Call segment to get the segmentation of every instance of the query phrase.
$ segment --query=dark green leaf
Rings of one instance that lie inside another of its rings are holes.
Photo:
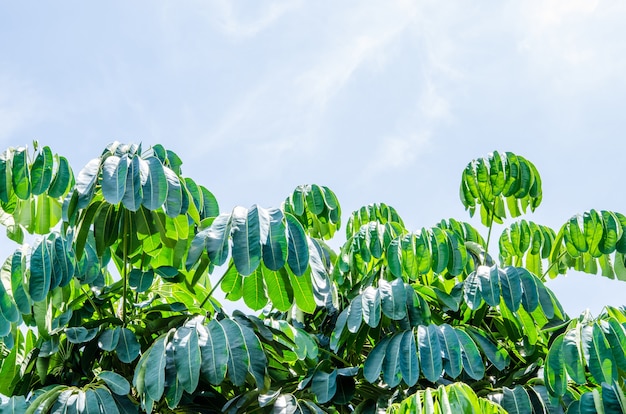
[[[218,322],[222,327],[226,336],[226,344],[229,356],[228,359],[228,375],[230,379],[235,386],[242,386],[245,382],[248,371],[248,367],[251,362],[245,344],[243,335],[238,325],[230,319],[224,319]]]
[[[439,327],[439,340],[443,353],[444,361],[444,368],[447,374],[453,379],[459,376],[462,370],[462,352],[460,343],[455,330],[449,324],[444,324]]]
[[[32,187],[32,195],[38,195],[44,193],[48,188],[52,180],[53,156],[52,152],[48,146],[44,146],[38,154],[31,167],[31,172],[30,172]]]
[[[291,270],[296,276],[300,276],[304,274],[308,267],[309,257],[309,251],[306,236],[303,227],[293,215],[286,213],[285,216],[287,224],[288,234],[287,240],[288,242],[288,249],[287,262]]]
[[[108,157],[104,162],[102,168],[102,180],[101,178],[102,193],[106,201],[111,204],[116,204],[123,200],[126,188],[128,169],[130,162],[127,155],[125,155],[121,158],[114,155]]]
[[[278,209],[269,210],[270,221],[267,239],[263,245],[263,261],[266,267],[271,270],[276,271],[283,267],[285,265],[287,254],[287,247],[286,228],[282,211]]]
[[[23,200],[29,199],[31,192],[31,185],[27,161],[27,150],[24,148],[19,148],[15,150],[13,156],[12,171],[13,189],[17,197]]]
[[[213,222],[210,227],[206,237],[206,246],[208,255],[211,262],[217,266],[223,265],[227,260],[229,252],[229,242],[231,230],[231,214],[220,214]]]
[[[383,363],[386,353],[390,338],[386,337],[379,342],[369,354],[364,364],[363,371],[364,376],[367,381],[371,383],[375,383],[378,379],[382,369]]]
[[[151,269],[144,272],[140,269],[132,269],[128,276],[129,276],[129,285],[138,292],[144,292],[148,290],[152,284],[154,277],[154,271]]]
[[[419,378],[419,365],[418,354],[415,341],[414,331],[410,330],[402,333],[402,340],[400,346],[400,368],[404,382],[410,387],[414,386]]]
[[[65,157],[59,156],[58,159],[58,165],[57,170],[52,181],[48,190],[48,194],[50,197],[57,198],[61,197],[66,194],[69,188],[73,178],[73,174],[68,161]],[[0,182],[1,185],[1,179]]]
[[[529,396],[523,387],[518,385],[511,389],[503,386],[503,398],[501,404],[504,409],[511,414],[526,414],[532,412],[531,403]]]
[[[98,332],[98,328],[92,329],[87,329],[81,326],[82,327],[74,327],[66,328],[65,331],[67,338],[70,343],[79,344],[87,342],[94,338]]]
[[[233,260],[238,271],[243,276],[247,276],[253,273],[260,263],[261,257],[261,243],[259,209],[254,205],[250,210],[240,207],[235,207],[232,213],[232,220],[233,226],[232,235],[233,245],[232,250]]]
[[[122,376],[114,372],[110,371],[103,371],[98,374],[98,377],[104,381],[112,392],[118,395],[127,395],[130,391],[130,385],[128,381]]]
[[[418,328],[418,344],[420,360],[423,374],[429,381],[434,382],[438,380],[442,374],[443,369],[442,362],[442,353],[439,340],[437,325],[432,325],[426,326],[420,325]]]
[[[373,328],[377,327],[380,321],[381,317],[381,299],[380,295],[379,290],[372,287],[373,286],[368,286],[364,291],[362,295],[362,305],[363,319],[369,326]]]
[[[188,327],[181,327],[176,330],[173,338],[174,354],[174,360],[176,368],[176,374],[181,386],[189,393],[194,392],[198,384],[200,371],[202,363],[198,339],[198,335],[195,329]]]
[[[143,160],[147,165],[148,173],[146,177],[146,181],[143,185],[143,197],[142,204],[149,210],[155,210],[163,205],[167,198],[168,184],[164,171],[163,166],[157,157],[149,157]]]
[[[406,293],[405,286],[402,279],[395,279],[390,283],[382,279],[379,282],[379,289],[383,314],[394,320],[399,320],[405,318],[406,314]]]
[[[213,385],[218,385],[224,380],[227,370],[227,366],[229,357],[224,327],[215,320],[211,320],[205,330],[203,326],[198,327],[199,346],[200,346],[202,359],[201,370],[203,377]]]
[[[31,268],[29,284],[29,294],[32,300],[36,302],[44,300],[47,295],[50,288],[51,278],[51,260],[48,241],[43,240],[38,243],[31,256]]]
[[[140,346],[134,333],[126,328],[120,328],[119,340],[115,349],[117,355],[121,362],[129,364],[131,363],[139,356]]]
[[[143,199],[141,174],[140,169],[141,169],[139,156],[133,156],[128,162],[127,160],[128,169],[126,177],[125,191],[122,199],[122,203],[129,211],[137,211],[140,207]],[[124,164],[124,158],[129,156],[125,155],[121,159],[120,164]]]
[[[336,369],[329,373],[319,370],[317,370],[313,376],[311,386],[311,391],[316,395],[318,403],[324,404],[331,400],[337,391],[337,374]]]
[[[108,329],[103,331],[100,335],[98,341],[98,345],[102,350],[110,352],[116,349],[120,336],[120,328],[114,328],[112,329]]]
[[[148,352],[149,353],[145,361],[146,368],[145,379],[145,387],[147,395],[153,400],[156,401],[160,400],[163,394],[165,385],[165,371],[166,361],[165,346],[166,336],[162,336],[153,343]]]
[[[162,167],[167,185],[167,195],[165,203],[165,211],[168,217],[173,218],[177,216],[183,212],[183,189],[180,180],[174,171],[167,167]]]

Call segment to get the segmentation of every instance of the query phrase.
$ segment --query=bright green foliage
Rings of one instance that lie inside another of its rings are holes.
[[[299,185],[280,208],[239,207],[223,213],[210,191],[182,174],[182,162],[176,154],[159,145],[147,149],[115,142],[74,175],[66,159],[35,143],[33,154],[24,148],[10,148],[0,155],[0,220],[10,238],[22,244],[25,232],[36,236],[7,257],[0,270],[0,413],[137,413],[141,412],[246,413],[408,413],[626,413],[626,310],[607,307],[602,315],[569,318],[544,281],[574,269],[626,281],[626,217],[616,212],[589,210],[566,221],[559,231],[524,219],[513,222],[499,235],[499,264],[488,253],[495,224],[538,207],[542,198],[541,179],[534,165],[519,155],[497,152],[471,162],[462,174],[461,200],[472,216],[478,207],[488,237],[470,224],[451,218],[412,233],[392,206],[374,203],[354,211],[346,223],[346,242],[335,252],[327,243],[341,226],[341,207],[335,194],[325,186]],[[219,287],[229,300],[241,300],[256,314],[226,313],[213,294]]]

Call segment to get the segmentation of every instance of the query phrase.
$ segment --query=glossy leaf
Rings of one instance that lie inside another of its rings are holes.
[[[236,207],[232,213],[232,221],[233,225],[232,234],[233,246],[232,250],[233,260],[238,271],[243,276],[247,276],[252,274],[256,269],[260,263],[261,257],[261,247],[260,220],[258,208],[255,206],[248,210],[242,207]]]
[[[130,391],[130,385],[128,381],[122,376],[114,372],[110,371],[103,371],[98,374],[98,377],[104,381],[112,392],[118,395],[127,395]]]
[[[199,328],[198,333],[202,361],[201,370],[203,377],[213,385],[218,385],[224,380],[227,370],[228,359],[229,357],[225,333],[223,326],[215,320],[211,320],[208,324],[205,330]]]
[[[126,328],[120,328],[120,332],[119,337],[116,348],[115,346],[116,353],[121,362],[126,363],[131,363],[139,356],[140,346],[134,333]]]
[[[172,342],[174,349],[174,359],[176,370],[177,379],[185,391],[192,393],[196,389],[199,380],[201,363],[202,362],[198,339],[198,335],[195,329],[188,327],[179,327],[175,333]]]

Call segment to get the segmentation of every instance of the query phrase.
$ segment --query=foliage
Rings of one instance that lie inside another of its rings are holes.
[[[626,413],[626,310],[607,307],[596,319],[586,314],[570,319],[544,281],[573,269],[626,280],[626,217],[616,212],[591,210],[568,219],[558,231],[524,219],[509,223],[498,238],[499,264],[488,251],[494,225],[539,207],[542,199],[541,179],[535,165],[517,154],[496,152],[468,164],[462,175],[460,198],[471,215],[478,209],[488,237],[469,224],[451,218],[417,231],[408,230],[396,209],[384,204],[370,204],[352,213],[346,223],[346,242],[335,252],[327,243],[341,226],[341,209],[337,197],[327,186],[299,185],[279,208],[239,207],[222,213],[212,192],[183,175],[179,156],[159,145],[147,149],[115,142],[74,175],[66,159],[35,143],[32,154],[25,148],[9,148],[0,157],[0,219],[10,239],[20,244],[0,268],[0,413],[120,412],[271,413],[483,412],[488,413]],[[229,300],[242,300],[256,315],[225,311],[213,294],[219,287]]]

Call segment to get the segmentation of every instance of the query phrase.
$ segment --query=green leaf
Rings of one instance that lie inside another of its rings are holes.
[[[391,337],[384,337],[380,342],[376,344],[372,351],[370,352],[365,361],[363,369],[363,374],[366,380],[371,383],[375,383],[378,379],[382,369],[383,363],[386,353],[387,348]]]
[[[140,160],[139,156],[134,156],[127,162],[128,168],[126,177],[125,190],[122,200],[122,204],[129,210],[135,212],[140,208],[143,199],[141,174],[140,169]],[[128,157],[128,155],[124,155],[119,164],[124,164],[124,157]]]
[[[530,399],[524,388],[517,384],[512,390],[503,386],[503,396],[501,404],[504,409],[510,414],[524,414],[533,412]]]
[[[467,333],[459,329],[455,329],[459,342],[461,345],[463,366],[466,373],[472,378],[476,380],[482,379],[485,373],[485,369],[481,355],[475,343]]]
[[[311,279],[309,274],[305,274],[302,276],[298,276],[290,272],[288,272],[291,285],[293,289],[295,301],[298,308],[307,313],[312,314],[315,310],[317,305],[315,301]]]
[[[79,196],[78,203],[78,208],[84,208],[89,204],[92,198],[100,169],[100,158],[91,159],[80,172],[76,178],[76,183],[75,188]]]
[[[363,319],[369,326],[373,328],[377,327],[380,322],[381,316],[381,299],[380,295],[379,290],[369,285],[364,291],[361,296],[362,302],[362,307]]]
[[[479,346],[487,357],[494,365],[498,370],[502,371],[507,367],[510,362],[510,357],[504,348],[495,344],[480,330],[471,326],[467,326],[466,331]]]
[[[294,295],[292,287],[289,280],[289,277],[286,271],[272,271],[262,266],[257,269],[257,273],[261,268],[267,289],[267,293],[271,301],[274,308],[280,311],[284,312],[290,309],[293,302]]]
[[[270,220],[267,239],[263,244],[262,252],[263,256],[263,261],[266,267],[271,270],[276,271],[283,267],[286,261],[288,248],[287,247],[286,228],[284,220],[284,215],[280,209],[271,209],[269,212]]]
[[[206,245],[207,253],[211,262],[217,266],[223,265],[227,260],[229,252],[229,242],[231,231],[231,214],[220,214],[213,222],[210,227],[206,237]]]
[[[498,306],[500,302],[500,286],[499,282],[498,269],[495,265],[491,267],[482,265],[477,267],[476,274],[480,282],[480,288],[481,294],[486,303],[491,306],[494,307]]]
[[[356,333],[359,329],[361,325],[363,319],[362,308],[362,300],[360,296],[358,296],[352,300],[347,308],[347,323],[348,331],[352,333]]]
[[[268,300],[265,287],[263,266],[259,266],[252,274],[243,278],[243,298],[246,305],[253,310],[257,311],[263,308],[267,304]]]
[[[257,207],[253,206],[250,210],[240,207],[235,207],[232,213],[232,218],[233,226],[232,235],[233,245],[232,250],[233,260],[238,271],[243,276],[247,276],[252,274],[256,269],[260,263],[261,257],[261,245],[259,212]]]
[[[396,333],[391,338],[387,346],[382,366],[383,378],[389,387],[393,388],[399,385],[402,378],[400,363],[400,356],[403,333]]]
[[[27,156],[27,150],[24,148],[17,148],[13,154],[12,173],[13,189],[17,197],[23,200],[25,200],[29,198],[31,194],[31,184],[29,174]]]
[[[126,328],[115,328],[120,330],[119,338],[116,348],[115,346],[116,353],[120,361],[127,364],[131,363],[139,356],[140,346],[134,333]]]
[[[112,392],[118,395],[126,395],[130,393],[130,385],[128,381],[122,376],[114,372],[110,371],[101,371],[97,376],[104,381]]]
[[[287,239],[288,245],[288,249],[287,262],[291,270],[296,276],[300,276],[304,274],[308,268],[309,256],[309,251],[306,236],[303,227],[295,217],[289,213],[285,213],[288,233]]]
[[[418,328],[418,344],[420,360],[423,374],[429,381],[434,382],[438,380],[441,377],[443,369],[442,362],[442,354],[438,334],[438,330],[436,325],[430,325],[426,326],[420,325]]]
[[[48,190],[48,194],[50,197],[57,198],[64,196],[67,192],[73,179],[73,174],[68,161],[65,157],[59,156],[58,159],[58,166],[55,174],[50,185]],[[1,185],[1,179],[0,182]]]
[[[462,352],[460,343],[455,330],[449,324],[444,324],[439,327],[439,340],[443,353],[444,370],[453,379],[459,376],[462,370]]]
[[[174,347],[174,359],[176,370],[176,374],[181,386],[189,393],[193,393],[198,385],[200,370],[202,362],[197,331],[192,328],[183,326],[177,329],[172,342]]]
[[[95,412],[104,412],[108,414],[120,414],[114,399],[109,390],[102,387],[96,387],[93,391],[97,399],[99,407]],[[86,392],[89,393],[90,389]]]
[[[318,369],[312,377],[311,390],[316,396],[318,403],[325,404],[333,398],[337,390],[337,372],[335,369],[330,373],[325,372]]]
[[[405,318],[406,314],[406,292],[404,282],[400,279],[395,279],[390,283],[382,279],[379,282],[379,291],[381,299],[382,311],[383,314],[394,320],[399,320]]]
[[[138,292],[145,292],[150,289],[151,284],[152,285],[154,277],[154,271],[151,269],[144,272],[140,269],[132,269],[128,276],[129,278],[129,285]]]
[[[236,323],[228,319],[224,319],[218,322],[222,327],[226,336],[226,344],[229,356],[228,359],[228,375],[230,379],[235,386],[242,386],[245,382],[248,371],[248,367],[251,362],[247,351],[242,332]]]
[[[183,209],[183,188],[177,175],[169,168],[164,166],[163,169],[167,186],[167,195],[164,208],[168,217],[173,218],[182,213]]]
[[[410,387],[414,386],[417,382],[419,378],[419,360],[413,331],[410,330],[403,333],[400,345],[400,360],[399,362],[400,368],[404,382]]]
[[[165,371],[166,361],[165,346],[166,336],[160,336],[152,345],[149,350],[145,362],[146,367],[145,380],[145,387],[147,395],[154,401],[159,401],[164,393],[165,381]]]
[[[119,342],[120,334],[120,328],[115,328],[111,329],[107,329],[102,332],[99,337],[98,341],[98,345],[102,350],[110,352],[116,349]]]
[[[549,348],[544,369],[544,382],[551,395],[562,397],[567,392],[567,377],[564,357],[563,346],[564,335],[559,335],[552,343]]]
[[[611,351],[599,325],[595,324],[591,326],[586,326],[582,328],[582,338],[583,352],[590,372],[596,381],[600,384],[603,382],[611,383],[614,379],[617,379],[617,368]]]
[[[529,313],[533,312],[539,304],[539,296],[538,285],[542,281],[538,281],[535,276],[523,268],[516,268],[518,275],[519,275],[522,286],[523,293],[521,301],[523,308]]]
[[[478,276],[476,271],[474,271],[465,279],[464,284],[464,299],[468,306],[472,310],[476,310],[482,305],[483,301],[481,294],[481,280]]]
[[[165,202],[167,197],[168,185],[163,166],[157,157],[149,157],[141,161],[146,163],[148,173],[146,177],[146,182],[142,185],[143,197],[142,204],[149,210],[155,210],[162,206]]]
[[[105,159],[102,168],[102,177],[101,181],[102,193],[106,201],[111,204],[116,204],[123,200],[126,189],[127,177],[130,161],[127,154],[121,158],[113,155]]]
[[[33,162],[30,173],[32,186],[32,195],[38,195],[44,193],[48,188],[52,180],[53,156],[52,152],[48,146],[44,146]]]
[[[582,326],[579,325],[566,332],[563,339],[562,350],[565,367],[570,378],[578,384],[582,384],[586,383],[585,368],[585,361],[583,353],[581,340],[582,330],[581,332]]]
[[[198,327],[199,344],[201,351],[201,372],[204,378],[213,385],[218,385],[224,380],[227,370],[227,366],[229,357],[225,333],[223,326],[215,320],[211,320],[205,330],[203,326]]]
[[[50,288],[51,278],[51,260],[48,241],[43,240],[39,242],[32,253],[30,262],[31,268],[29,284],[29,294],[32,300],[36,302],[44,300],[46,297]]]
[[[522,287],[520,277],[517,268],[510,266],[498,271],[502,293],[502,297],[509,310],[514,311],[518,310],[522,300]]]
[[[74,327],[66,328],[65,331],[67,338],[69,342],[75,344],[79,344],[87,342],[96,337],[98,333],[98,328],[92,329],[87,329],[81,326],[82,327]]]

